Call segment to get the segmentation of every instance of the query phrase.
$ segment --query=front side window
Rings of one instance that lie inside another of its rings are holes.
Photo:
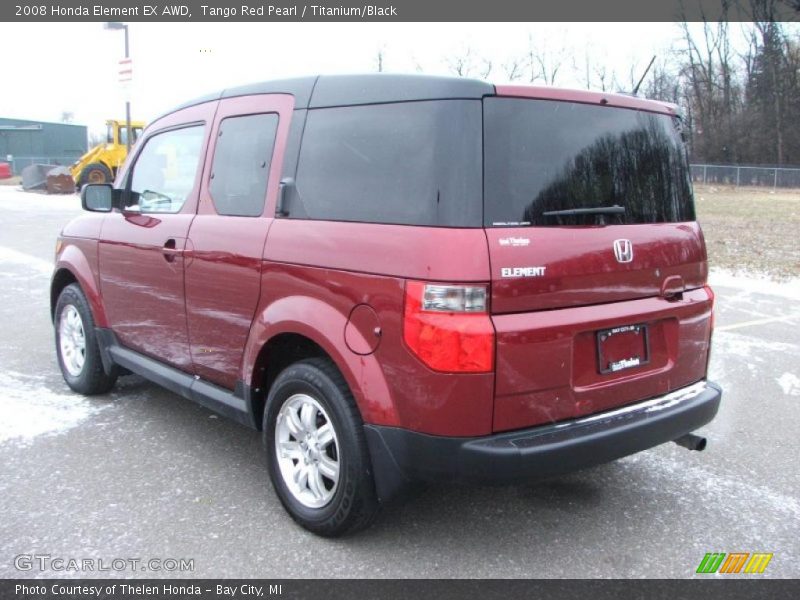
[[[481,103],[477,100],[441,100],[318,109],[309,110],[301,147],[297,176],[297,201],[288,206],[290,218],[451,227],[481,227]]]
[[[278,124],[278,114],[270,113],[225,118],[221,121],[212,166],[212,172],[209,191],[218,215],[256,217],[263,213],[271,161]]]
[[[695,217],[689,171],[678,119],[665,114],[561,101],[487,97],[484,101],[485,161],[485,226],[526,226],[593,225],[599,222],[630,224],[692,221]],[[574,214],[574,210],[616,207],[625,209],[611,215]]]
[[[176,213],[180,211],[194,187],[203,142],[204,126],[193,126],[157,134],[147,139],[145,145],[139,154],[129,176],[130,190],[127,205],[137,205],[142,212]]]

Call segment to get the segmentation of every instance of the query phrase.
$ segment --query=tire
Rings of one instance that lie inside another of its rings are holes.
[[[110,169],[105,165],[101,163],[89,163],[81,172],[78,181],[78,188],[80,189],[85,185],[91,183],[111,183],[113,179],[113,175]]]
[[[310,358],[292,364],[279,374],[269,392],[264,413],[263,434],[270,478],[281,503],[294,520],[309,531],[325,537],[336,537],[363,529],[373,521],[379,508],[368,450],[363,430],[363,423],[351,393],[341,374],[330,360],[323,358]],[[291,484],[297,470],[306,469],[306,483]],[[303,410],[313,414],[313,425],[308,427]],[[331,475],[333,462],[338,465],[336,480]],[[278,453],[276,441],[285,451]],[[301,441],[309,430],[312,436]],[[289,418],[292,412],[297,419]],[[333,438],[326,446],[324,441]]]
[[[106,373],[103,367],[93,319],[88,302],[78,284],[70,284],[60,293],[55,310],[55,340],[58,363],[65,381],[71,389],[84,395],[94,395],[108,392],[114,385],[119,373],[118,367],[114,366],[110,374]]]

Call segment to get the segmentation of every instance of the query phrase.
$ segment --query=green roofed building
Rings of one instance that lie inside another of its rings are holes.
[[[0,117],[0,162],[11,162],[13,172],[18,175],[22,169],[30,164],[45,164],[70,165],[87,151],[87,127],[82,125],[4,118]]]

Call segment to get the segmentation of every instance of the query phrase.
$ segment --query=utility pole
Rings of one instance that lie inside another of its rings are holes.
[[[129,49],[129,30],[128,25],[120,22],[107,22],[104,27],[109,30],[124,30],[124,57],[126,60],[130,58]],[[126,144],[128,153],[130,153],[132,132],[131,127],[130,92],[127,94],[126,101]]]

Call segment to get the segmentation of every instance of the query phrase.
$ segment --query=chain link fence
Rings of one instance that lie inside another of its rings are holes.
[[[800,168],[751,166],[692,164],[691,169],[692,178],[694,183],[742,186],[756,186],[778,188],[800,188]]]

